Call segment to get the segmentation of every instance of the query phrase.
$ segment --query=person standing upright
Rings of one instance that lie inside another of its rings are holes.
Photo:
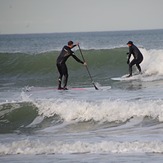
[[[139,49],[134,45],[132,41],[128,41],[127,46],[128,44],[129,50],[127,63],[129,66],[129,73],[128,77],[131,77],[132,75],[132,68],[134,64],[135,66],[135,63],[139,71],[140,74],[142,70],[141,69],[140,64],[143,60],[143,56]],[[134,59],[130,62],[131,53],[133,55]]]
[[[66,45],[63,47],[61,52],[60,53],[60,54],[57,59],[57,63],[56,63],[59,74],[58,83],[58,90],[67,90],[68,74],[68,70],[66,64],[67,59],[71,56],[78,62],[83,64],[86,65],[86,63],[82,61],[74,55],[74,52],[70,49],[74,48],[74,47],[79,45],[79,43],[78,43],[74,45],[73,42],[74,41],[70,41],[69,40],[68,45]],[[62,86],[62,79],[64,75],[64,83],[62,88],[61,84]]]

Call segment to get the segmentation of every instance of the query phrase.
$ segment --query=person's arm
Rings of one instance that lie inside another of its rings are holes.
[[[84,64],[84,62],[82,61],[77,57],[73,54],[72,53],[72,57],[78,62]]]
[[[132,53],[132,49],[133,48],[129,47],[129,50],[127,63],[128,65],[130,62],[130,58]]]
[[[79,43],[77,43],[74,45],[73,46],[71,49],[79,45]]]

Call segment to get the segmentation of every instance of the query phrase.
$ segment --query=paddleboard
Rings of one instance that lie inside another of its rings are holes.
[[[23,89],[25,92],[29,92],[42,91],[84,91],[93,90],[97,90],[93,87],[71,87],[67,89],[69,90],[58,90],[57,88],[49,87],[26,87]],[[98,90],[106,90],[111,89],[111,86],[102,86],[98,87]]]
[[[85,88],[75,88],[71,87],[73,88],[68,88],[68,90],[58,90],[58,88],[50,87],[25,87],[24,90],[25,92],[38,91],[62,91],[75,90],[79,91],[86,90]]]
[[[137,74],[130,77],[128,77],[128,73],[127,75],[124,75],[120,77],[111,78],[112,80],[119,81],[126,81],[135,80],[139,80],[140,79],[142,75],[141,74]]]

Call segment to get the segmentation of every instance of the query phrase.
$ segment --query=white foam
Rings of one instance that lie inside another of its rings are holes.
[[[92,143],[84,142],[79,141],[71,143],[58,142],[56,141],[44,142],[37,140],[38,141],[23,140],[5,144],[0,144],[0,155],[4,155],[27,154],[52,154],[59,153],[63,154],[70,153],[68,154],[75,153],[147,153],[145,152],[152,153],[162,153],[163,151],[163,142],[159,141],[151,141],[141,142],[137,141],[131,142],[123,142],[105,141]]]
[[[157,80],[163,79],[163,50],[148,50],[148,51],[145,49],[140,49],[144,56],[144,60],[143,60],[142,64],[141,64],[144,75],[145,76],[148,78],[149,78],[150,81],[159,79]]]
[[[33,100],[30,99],[31,95],[32,94],[27,94],[23,91],[22,90],[20,97],[21,95],[21,98],[22,102],[27,101],[29,102]]]
[[[93,119],[95,121],[103,122],[107,121],[108,122],[112,122],[119,121],[124,122],[134,116],[137,117],[144,117],[148,116],[158,120],[162,122],[163,120],[163,102],[162,100],[152,101],[153,100],[147,101],[140,100],[136,101],[132,101],[112,100],[104,100],[97,102],[93,102],[81,101],[70,99],[65,100],[57,99],[53,99],[49,100],[44,100],[35,102],[35,105],[39,108],[38,111],[39,115],[47,117],[51,117],[57,114],[58,115],[65,121],[67,122],[76,121],[88,121]]]
[[[36,125],[41,123],[44,119],[42,116],[38,116],[32,121],[33,122],[26,127],[35,127]]]

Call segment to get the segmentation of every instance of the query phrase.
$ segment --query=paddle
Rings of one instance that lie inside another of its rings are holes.
[[[85,66],[86,68],[92,83],[95,89],[98,90],[98,89],[95,84],[93,80],[87,65]],[[83,60],[85,63],[85,59],[82,53],[80,46],[78,45],[79,50],[81,54]]]

